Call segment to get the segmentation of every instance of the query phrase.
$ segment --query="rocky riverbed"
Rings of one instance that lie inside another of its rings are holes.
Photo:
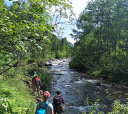
[[[64,59],[60,60],[56,60],[47,62],[47,66],[49,67],[49,71],[52,75],[54,79],[53,80],[51,83],[51,96],[50,101],[51,103],[53,98],[56,94],[56,90],[60,90],[65,100],[65,102],[66,108],[64,113],[67,114],[76,114],[89,113],[94,103],[98,98],[99,100],[99,104],[101,105],[105,105],[108,107],[104,108],[99,108],[99,112],[101,110],[105,112],[105,113],[111,110],[111,105],[112,105],[114,100],[117,100],[121,102],[122,103],[126,103],[127,101],[128,93],[128,89],[127,87],[114,84],[109,84],[105,83],[101,80],[93,79],[89,78],[86,74],[83,74],[78,72],[73,69],[69,69],[69,63],[70,59]]]

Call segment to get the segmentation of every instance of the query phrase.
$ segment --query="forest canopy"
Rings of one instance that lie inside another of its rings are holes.
[[[71,67],[74,68],[87,72],[93,76],[101,78],[101,77],[110,81],[117,82],[121,84],[127,84],[128,68],[128,51],[127,47],[128,41],[128,13],[127,0],[96,0],[88,3],[88,4],[80,15],[77,21],[76,28],[78,29],[74,29],[73,32],[72,37],[76,39],[77,41],[74,46],[74,56],[72,61],[70,64]]]
[[[72,7],[69,1],[67,0],[54,0],[56,1],[48,0],[23,0],[13,1],[13,4],[9,6],[6,5],[4,0],[0,0],[0,45],[0,73],[2,74],[6,72],[8,70],[14,67],[20,66],[21,65],[25,65],[28,60],[30,60],[34,59],[34,61],[43,65],[46,60],[54,58],[61,58],[70,56],[70,54],[66,54],[71,50],[71,46],[69,42],[66,39],[68,38],[59,37],[53,33],[57,32],[56,31],[56,28],[59,23],[60,18],[63,18],[72,17]],[[51,13],[50,14],[51,7],[54,7],[55,11],[53,13],[54,17],[56,17],[56,23],[53,23],[53,17]],[[66,10],[70,11],[70,15],[66,14]]]

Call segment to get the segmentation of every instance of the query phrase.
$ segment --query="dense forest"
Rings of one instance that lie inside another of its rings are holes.
[[[39,64],[43,64],[46,59],[59,58],[67,57],[70,56],[71,45],[70,44],[66,39],[67,38],[60,38],[55,35],[54,34],[55,30],[55,26],[52,23],[52,19],[47,10],[49,9],[46,7],[50,7],[55,2],[51,3],[43,3],[43,5],[40,5],[40,3],[38,0],[33,2],[31,1],[27,3],[18,1],[13,3],[10,7],[6,7],[5,3],[4,5],[4,0],[2,0],[0,4],[0,10],[1,14],[0,19],[0,27],[1,25],[0,32],[0,49],[1,53],[0,58],[0,69],[1,69],[0,73],[2,74],[4,73],[11,68],[26,64],[25,62],[33,60],[33,61],[38,63]],[[62,4],[60,5],[65,5],[65,7],[69,7],[68,5],[66,6],[66,4],[58,3],[57,5]]]
[[[50,0],[22,0],[14,1],[12,5],[8,6],[5,4],[5,0],[0,0],[0,80],[0,87],[1,85],[0,92],[0,106],[0,114],[11,114],[15,113],[20,114],[31,114],[35,112],[36,104],[36,100],[33,99],[29,92],[29,88],[26,85],[26,80],[31,80],[31,76],[33,75],[33,71],[36,70],[43,83],[45,86],[44,90],[48,90],[51,78],[49,73],[45,73],[46,69],[44,65],[47,60],[52,60],[62,58],[67,58],[71,56],[71,52],[72,48],[71,43],[68,42],[66,37],[61,37],[61,31],[59,31],[58,26],[60,18],[67,18],[66,9],[68,12],[72,12],[70,3],[68,3],[64,0],[59,1],[59,0],[54,1]],[[54,7],[55,11],[52,14],[50,13],[51,7]],[[55,17],[55,13],[58,15]],[[68,16],[71,17],[72,14]],[[38,68],[42,68],[41,70]],[[28,109],[31,108],[31,110]]]
[[[72,37],[76,39],[76,42],[74,46],[73,57],[72,63],[71,61],[70,63],[70,67],[73,68],[86,72],[92,76],[96,77],[97,78],[102,78],[107,80],[113,82],[125,85],[128,85],[128,49],[127,51],[128,45],[127,47],[128,41],[128,1],[126,0],[96,0],[88,3],[83,12],[80,14],[76,24],[77,29],[74,29],[73,32]]]

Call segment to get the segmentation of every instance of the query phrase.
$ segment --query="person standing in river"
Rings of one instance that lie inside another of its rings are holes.
[[[57,90],[56,92],[57,96],[54,97],[53,100],[54,114],[57,114],[55,113],[60,114],[63,112],[62,105],[63,103],[64,105],[64,100],[62,96],[61,95],[61,91]]]

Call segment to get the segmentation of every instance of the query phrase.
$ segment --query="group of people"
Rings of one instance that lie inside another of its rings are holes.
[[[56,95],[53,99],[53,103],[49,103],[48,101],[50,97],[50,93],[48,91],[42,92],[40,94],[40,89],[41,81],[38,76],[36,72],[34,70],[34,74],[32,80],[32,85],[34,93],[36,91],[38,92],[38,96],[42,98],[42,101],[41,102],[37,104],[37,106],[35,114],[44,114],[43,111],[45,111],[45,114],[61,114],[63,112],[62,105],[63,103],[64,105],[64,100],[62,96],[61,95],[61,91],[59,90],[56,91]]]

